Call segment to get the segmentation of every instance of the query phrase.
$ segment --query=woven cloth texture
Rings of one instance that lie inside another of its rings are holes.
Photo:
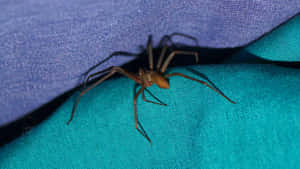
[[[282,0],[275,2],[271,0],[258,1],[230,0],[213,1],[209,0],[191,0],[187,1],[179,0],[165,1],[155,0],[150,2],[135,0],[126,1],[122,0],[113,1],[109,0],[95,1],[96,0],[82,1],[76,0],[72,1],[50,0],[40,1],[36,0],[24,1],[18,1],[1,0],[0,5],[0,89],[0,108],[0,126],[13,121],[33,111],[52,100],[56,97],[78,85],[81,75],[91,67],[94,63],[103,59],[113,52],[120,51],[139,52],[139,46],[145,44],[149,34],[153,35],[154,45],[164,35],[176,32],[186,33],[197,38],[200,46],[219,48],[242,46],[251,42],[295,15],[300,11],[300,0]],[[100,69],[110,65],[121,65],[129,60],[118,56],[98,68]],[[190,40],[184,39],[179,42],[191,44]]]
[[[165,90],[154,86],[150,87],[150,91],[168,105],[167,107],[144,102],[140,96],[137,106],[140,121],[153,143],[153,147],[134,129],[133,96],[134,82],[124,77],[109,80],[99,85],[85,95],[81,100],[73,120],[69,126],[66,125],[78,93],[74,94],[71,98],[45,121],[9,144],[0,148],[0,168],[204,168],[208,169],[225,168],[255,168],[268,169],[279,168],[292,169],[299,168],[300,148],[300,101],[299,97],[300,85],[300,70],[265,64],[228,64],[223,65],[209,65],[188,67],[207,76],[220,90],[238,104],[232,104],[209,88],[193,81],[179,77],[170,77],[170,90]],[[180,72],[196,78],[202,78],[183,68],[170,69],[171,72]],[[153,98],[146,93],[148,100]]]
[[[300,62],[300,15],[297,15],[297,16],[273,31],[272,32],[261,39],[250,45],[246,48],[247,51],[255,55],[268,60],[275,61],[296,62]]]

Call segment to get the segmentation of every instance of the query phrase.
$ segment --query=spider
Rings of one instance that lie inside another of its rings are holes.
[[[234,104],[236,103],[230,99],[221,92],[214,87],[205,82],[186,75],[181,73],[177,73],[165,74],[166,69],[173,58],[177,55],[191,55],[195,56],[196,63],[198,63],[199,57],[197,52],[183,51],[176,50],[170,53],[167,57],[163,63],[163,61],[166,51],[169,46],[168,45],[164,45],[155,68],[154,69],[153,56],[152,42],[153,41],[149,40],[147,45],[147,49],[149,65],[149,69],[144,68],[140,68],[137,74],[128,71],[120,67],[112,66],[104,70],[89,75],[86,81],[87,83],[91,78],[104,73],[108,73],[105,75],[90,86],[82,91],[78,97],[73,107],[72,111],[71,116],[67,124],[70,124],[74,116],[75,111],[80,100],[83,95],[90,90],[112,76],[116,73],[126,76],[130,79],[134,81],[142,87],[137,91],[134,97],[133,101],[134,107],[134,117],[135,127],[140,134],[147,139],[152,147],[152,142],[141,125],[138,120],[137,107],[137,99],[142,93],[142,99],[146,102],[165,106],[167,105],[163,103],[151,94],[154,98],[161,103],[154,102],[146,99],[144,92],[147,88],[155,84],[159,87],[165,89],[170,89],[169,78],[175,76],[179,76],[195,81],[208,87],[222,96],[230,102]]]

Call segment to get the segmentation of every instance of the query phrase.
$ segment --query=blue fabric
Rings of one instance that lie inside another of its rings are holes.
[[[246,48],[247,51],[255,55],[263,58],[268,60],[277,61],[288,61],[286,62],[300,61],[300,15],[298,15],[285,24],[284,24],[277,29],[276,29],[269,34],[268,34],[264,37]]]
[[[85,95],[81,100],[73,120],[68,127],[66,124],[78,93],[73,96],[48,119],[8,145],[0,148],[0,168],[200,168],[213,169],[220,168],[229,169],[233,168],[270,169],[277,168],[292,169],[299,168],[300,146],[300,101],[299,97],[300,85],[300,69],[291,69],[274,65],[246,64],[227,64],[223,65],[207,65],[190,67],[207,76],[216,86],[238,104],[232,104],[208,88],[193,81],[179,77],[170,78],[170,90],[160,89],[155,86],[149,87],[152,92],[169,106],[161,106],[143,102],[140,96],[137,107],[140,121],[153,143],[152,149],[146,140],[134,129],[133,100],[133,92],[134,82],[124,77],[109,80],[101,84]],[[171,69],[171,72],[181,72],[196,78],[200,78],[183,68]]]
[[[181,0],[163,1],[158,0],[152,1],[126,1],[122,0],[114,1],[107,0],[97,1],[93,0],[87,1],[34,0],[28,1],[18,1],[1,0],[0,5],[0,89],[0,108],[0,126],[15,120],[36,109],[79,84],[81,74],[86,71],[93,65],[115,51],[139,52],[139,46],[146,43],[148,35],[152,34],[155,45],[163,35],[175,32],[187,33],[197,38],[200,46],[220,48],[241,46],[247,44],[293,16],[300,11],[300,0],[282,0],[275,3],[271,0],[259,1],[227,1],[193,0],[185,1]],[[128,61],[128,58],[117,57],[110,60],[98,69],[111,65],[119,65]],[[192,44],[189,40],[178,39],[181,43]]]

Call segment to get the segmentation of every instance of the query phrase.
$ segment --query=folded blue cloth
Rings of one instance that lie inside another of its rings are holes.
[[[73,104],[77,98],[78,92],[44,122],[32,129],[28,133],[5,146],[0,148],[0,168],[205,168],[209,169],[218,168],[277,168],[294,169],[299,167],[300,148],[300,101],[299,97],[300,85],[300,70],[265,64],[227,64],[223,65],[206,65],[189,67],[205,75],[226,95],[238,103],[232,104],[209,88],[198,83],[181,77],[171,77],[169,90],[161,89],[155,86],[150,87],[150,91],[169,106],[165,107],[144,102],[140,96],[137,107],[140,121],[153,143],[152,148],[145,138],[140,135],[134,127],[133,102],[133,96],[134,82],[125,77],[117,78],[106,81],[84,95],[79,104],[74,119],[68,127],[66,123],[69,119]],[[173,72],[180,72],[196,78],[201,78],[182,67],[169,70]],[[153,98],[146,93],[148,100]]]
[[[300,11],[300,0],[282,0],[275,3],[271,0],[259,1],[246,1],[242,0],[230,1],[191,0],[187,1],[178,0],[166,1],[155,0],[150,2],[146,1],[127,1],[121,0],[115,1],[107,0],[97,1],[93,0],[85,1],[74,0],[72,1],[35,0],[31,1],[0,1],[0,81],[0,108],[0,126],[20,118],[52,100],[56,97],[78,85],[82,74],[87,71],[90,67],[115,51],[140,52],[138,47],[145,44],[149,34],[153,35],[154,45],[164,35],[176,32],[186,33],[197,38],[200,46],[205,46],[217,48],[234,47],[245,45],[292,17]],[[130,59],[118,57],[99,67],[99,69],[112,65],[121,65]],[[180,38],[176,40],[187,44],[195,45],[189,40]]]
[[[247,51],[255,55],[268,60],[277,61],[293,62],[297,61],[300,62],[300,15],[298,15],[285,24],[284,24],[277,29],[276,29],[258,41],[250,45],[246,48]]]

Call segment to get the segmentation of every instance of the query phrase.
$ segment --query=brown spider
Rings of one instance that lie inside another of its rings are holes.
[[[174,51],[170,53],[163,64],[163,59],[167,49],[169,45],[164,45],[157,64],[155,71],[154,69],[153,60],[152,43],[150,40],[147,46],[149,63],[149,69],[139,68],[138,75],[127,71],[120,67],[113,66],[99,72],[92,74],[87,78],[86,83],[93,77],[103,73],[108,73],[89,87],[83,90],[80,94],[75,104],[74,104],[70,120],[66,123],[68,124],[72,121],[76,108],[81,98],[85,93],[104,81],[113,75],[118,72],[122,75],[126,76],[137,83],[142,86],[138,91],[134,97],[134,113],[135,127],[139,133],[145,137],[149,142],[152,147],[152,142],[138,121],[137,109],[136,105],[138,96],[141,94],[144,101],[149,102],[155,104],[162,105],[166,106],[166,104],[154,102],[146,99],[145,97],[144,90],[154,84],[155,84],[161,88],[169,89],[169,85],[168,78],[174,76],[180,76],[200,83],[207,86],[225,98],[230,102],[235,104],[235,102],[230,99],[218,90],[207,83],[203,81],[190,77],[181,73],[164,74],[170,62],[174,56],[179,54],[182,55],[194,55],[197,63],[199,59],[197,52],[179,51]],[[155,99],[160,101],[157,98]]]

